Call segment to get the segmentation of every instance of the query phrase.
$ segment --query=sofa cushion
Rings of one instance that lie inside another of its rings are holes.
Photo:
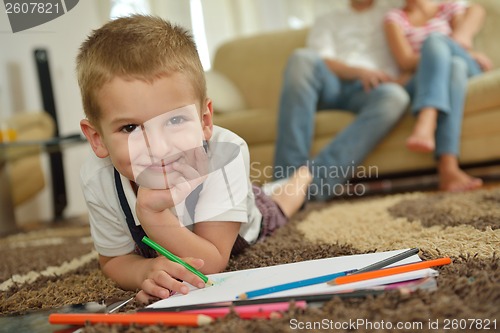
[[[252,145],[271,142],[274,142],[276,137],[276,129],[277,113],[268,110],[256,109],[247,110],[214,115],[214,124],[230,130],[244,139],[248,145]]]
[[[270,110],[256,109],[258,110],[248,110],[214,115],[214,123],[219,126],[229,129],[239,135],[246,141],[248,145],[263,144],[275,141],[277,128],[277,113]],[[318,112],[315,121],[314,138],[326,137],[330,138],[337,134],[354,119],[353,113],[336,110],[323,110]]]

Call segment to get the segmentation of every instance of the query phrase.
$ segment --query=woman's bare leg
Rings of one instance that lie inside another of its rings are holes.
[[[438,111],[434,108],[423,108],[418,115],[417,120],[412,133],[406,141],[406,145],[409,150],[417,152],[431,152],[435,150],[435,132],[437,124]]]

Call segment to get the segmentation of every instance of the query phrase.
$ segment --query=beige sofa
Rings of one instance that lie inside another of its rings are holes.
[[[212,70],[225,78],[226,96],[218,92],[214,95],[215,124],[225,127],[235,132],[245,139],[249,145],[252,163],[251,176],[255,182],[264,182],[271,179],[276,131],[278,104],[284,67],[289,56],[295,48],[304,47],[308,29],[268,33],[247,37],[225,43],[217,49]],[[500,160],[500,42],[500,0],[476,0],[488,11],[485,25],[475,41],[476,48],[490,56],[495,66],[494,70],[471,80],[469,85],[464,114],[460,162],[467,165]],[[408,151],[403,144],[414,123],[413,117],[408,113],[393,130],[364,161],[365,166],[376,166],[380,176],[390,174],[429,170],[436,166],[432,154],[419,154]],[[322,110],[317,113],[315,134],[312,155],[316,153],[353,119],[351,113],[328,110]],[[216,84],[210,78],[208,82],[210,95],[212,85]],[[233,101],[233,106],[224,104],[227,99]],[[217,97],[223,100],[218,104]]]

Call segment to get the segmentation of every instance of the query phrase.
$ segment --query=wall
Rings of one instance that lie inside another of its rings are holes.
[[[0,107],[4,116],[19,112],[30,112],[43,109],[43,105],[40,92],[33,53],[34,48],[42,47],[47,49],[50,57],[50,66],[61,135],[80,132],[79,122],[83,115],[75,73],[75,59],[79,46],[91,30],[97,28],[103,22],[103,14],[98,5],[99,0],[85,0],[79,2],[75,8],[52,21],[31,29],[13,34],[6,14],[3,9],[0,14],[0,44],[2,48],[0,55]],[[79,168],[90,150],[86,144],[82,144],[63,151],[68,205],[64,216],[72,216],[84,214],[86,209],[79,183]],[[49,221],[53,219],[50,180],[50,173],[46,172],[48,185],[42,193],[30,201],[16,208],[16,217],[19,223],[30,222],[36,220]],[[44,167],[48,168],[46,157]]]

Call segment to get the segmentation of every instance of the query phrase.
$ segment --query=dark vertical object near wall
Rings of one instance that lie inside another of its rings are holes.
[[[62,154],[62,152],[58,143],[47,145],[47,150],[49,151],[50,165],[52,183],[53,205],[54,218],[56,221],[62,219],[63,212],[67,205],[67,200]],[[43,102],[43,109],[53,117],[55,124],[55,136],[59,138],[59,127],[52,85],[49,63],[48,54],[45,49],[35,49],[34,53],[38,74],[39,81]]]

